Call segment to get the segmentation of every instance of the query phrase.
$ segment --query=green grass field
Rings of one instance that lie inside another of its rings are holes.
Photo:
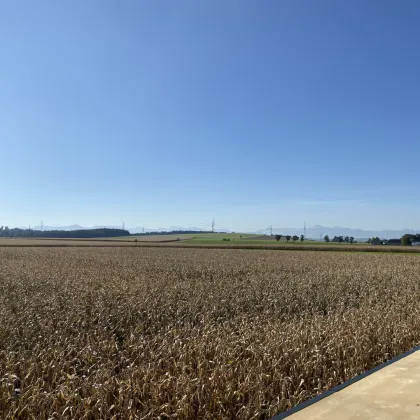
[[[327,243],[325,242],[310,240],[306,240],[302,242],[299,240],[295,242],[291,240],[288,243],[284,237],[278,242],[273,237],[267,236],[267,239],[263,239],[263,235],[253,234],[227,233],[207,233],[195,235],[192,239],[185,240],[184,243],[201,245],[210,244],[229,244],[229,243],[237,245],[243,244],[244,245],[286,245],[334,245],[341,246],[345,245],[350,246],[359,246],[364,244],[345,244],[344,242],[341,244],[334,242]],[[222,239],[230,239],[230,241],[225,241]]]
[[[278,243],[273,237],[257,234],[225,233],[204,233],[200,234],[177,234],[155,235],[120,237],[104,238],[98,238],[95,240],[130,241],[135,241],[136,239],[140,242],[167,242],[179,238],[181,244],[198,245],[196,246],[205,245],[269,245],[273,246],[280,245],[304,245],[343,246],[356,246],[367,245],[363,243],[351,244],[332,242],[327,243],[322,241],[308,240],[302,242],[299,240],[295,242],[291,240],[287,242],[284,236]],[[228,241],[223,239],[230,239]]]
[[[0,238],[0,247],[108,247],[161,247],[184,248],[245,249],[287,251],[322,251],[368,253],[376,252],[399,253],[420,253],[420,247],[411,247],[379,245],[375,246],[364,243],[352,244],[327,243],[318,241],[305,240],[304,242],[282,240],[278,242],[272,237],[261,235],[242,234],[238,233],[203,233],[201,234],[177,234],[117,237],[109,238],[93,238],[89,239],[63,238]]]

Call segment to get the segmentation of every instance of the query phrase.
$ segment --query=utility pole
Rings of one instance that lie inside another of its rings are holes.
[[[306,221],[305,223],[304,221],[304,237],[306,240],[307,234]]]
[[[270,236],[273,236],[272,227],[272,225],[270,225]]]
[[[215,228],[215,221],[213,218],[212,225],[212,231],[214,234]]]
[[[44,225],[42,219],[41,221],[41,226],[40,224],[41,230],[42,231],[43,231]]]
[[[125,230],[125,224],[126,223],[122,222],[122,229]]]
[[[145,230],[143,225],[142,232],[143,234],[145,231]]]

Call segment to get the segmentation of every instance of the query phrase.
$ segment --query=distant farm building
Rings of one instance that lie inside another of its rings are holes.
[[[385,243],[388,245],[401,245],[401,239],[390,239]]]

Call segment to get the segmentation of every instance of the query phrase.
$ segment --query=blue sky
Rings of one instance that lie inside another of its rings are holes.
[[[63,225],[77,223],[87,226],[102,224],[157,227],[176,225],[209,228],[214,216],[217,226],[240,230],[263,228],[267,226],[286,227],[321,224],[374,229],[420,227],[419,169],[420,143],[420,53],[420,5],[419,1],[249,0],[176,1],[42,0],[3,2],[0,9],[0,225],[23,226],[30,224]]]

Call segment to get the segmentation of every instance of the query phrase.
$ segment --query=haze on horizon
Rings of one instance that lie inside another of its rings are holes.
[[[130,0],[120,3],[108,0],[74,1],[40,0],[36,2],[4,2],[0,16],[1,57],[0,76],[0,184],[1,190],[0,225],[17,226],[39,225],[40,221],[52,226],[84,225],[169,226],[209,228],[214,217],[219,227],[242,231],[272,227],[298,227],[306,224],[382,230],[420,227],[420,200],[415,192],[420,180],[418,168],[420,121],[420,56],[417,52],[420,38],[420,4],[413,0],[397,1],[269,0],[262,2],[243,0],[196,2],[192,0],[140,2]]]

